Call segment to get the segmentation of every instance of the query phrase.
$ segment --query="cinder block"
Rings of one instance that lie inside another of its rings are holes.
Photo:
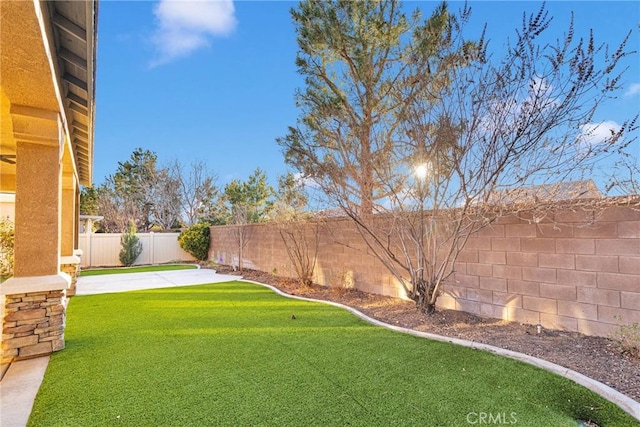
[[[448,295],[444,294],[444,295],[439,296],[437,300],[437,306],[443,309],[448,309],[455,310],[456,308],[456,299]]]
[[[582,333],[586,335],[608,337],[620,328],[618,326],[597,321],[585,319],[577,319],[578,327],[578,332]]]
[[[509,252],[514,251],[521,251],[521,243],[520,238],[511,237],[509,238],[491,238],[491,249],[497,251],[505,251]]]
[[[583,254],[595,254],[595,239],[562,238],[558,238],[560,239],[556,239],[556,253]]]
[[[637,292],[640,287],[640,275],[634,275],[611,273],[597,273],[597,287],[604,289],[611,289],[630,292]]]
[[[640,221],[640,211],[632,207],[625,207],[621,206],[619,207],[610,207],[603,210],[598,216],[598,221]]]
[[[480,277],[480,289],[485,289],[497,291],[506,292],[507,290],[507,282],[505,279],[489,277]]]
[[[600,239],[596,241],[596,254],[607,255],[617,255],[640,256],[640,239]]]
[[[470,237],[465,246],[465,249],[486,250],[491,250],[491,238],[485,237]]]
[[[538,253],[513,252],[507,252],[507,265],[524,266],[538,266]]]
[[[562,269],[575,269],[575,256],[571,254],[552,254],[540,253],[538,259],[540,267],[557,268]]]
[[[508,292],[512,294],[539,296],[539,283],[520,280],[516,280],[510,279],[508,282]]]
[[[493,299],[492,301],[494,305],[503,306],[517,307],[522,308],[522,300],[523,296],[511,293],[507,293],[495,291],[493,293]]]
[[[624,308],[636,310],[640,310],[640,289],[636,292],[620,292],[621,302],[621,307]]]
[[[505,233],[506,237],[536,237],[536,224],[508,224],[503,227],[505,227]]]
[[[473,237],[505,237],[505,225],[491,224],[475,232]]]
[[[453,267],[453,271],[454,273],[465,274],[469,274],[467,271],[467,267],[468,263],[464,262],[457,261]],[[471,265],[473,264],[468,264]]]
[[[598,316],[597,305],[567,301],[558,300],[558,314],[563,316],[576,318],[577,319],[598,320]]]
[[[616,307],[598,306],[598,321],[619,325],[626,325],[638,322],[640,324],[640,310],[633,310]]]
[[[506,264],[506,253],[502,251],[478,251],[479,263],[484,264]]]
[[[537,324],[540,320],[540,313],[535,311],[525,310],[527,309],[513,308],[508,308],[509,315],[509,319],[507,320],[519,322],[525,324],[529,324],[533,325]]]
[[[570,224],[545,223],[541,224],[536,224],[536,235],[531,237],[548,238],[568,238],[573,237],[573,226],[574,225]]]
[[[640,238],[640,221],[622,221],[617,223],[618,233],[618,238],[634,238],[636,239]]]
[[[587,225],[577,226],[574,230],[574,237],[579,238],[613,238],[617,237],[617,224],[614,222],[599,222],[592,225]]]
[[[640,257],[631,257],[619,256],[619,273],[634,274],[640,275]]]
[[[554,214],[555,221],[559,223],[586,223],[593,222],[594,218],[594,212],[590,210],[580,210],[582,209],[573,211],[568,210],[556,212]]]
[[[522,267],[522,279],[527,281],[531,281],[543,283],[556,283],[556,269],[535,267]]]
[[[522,307],[528,310],[540,312],[542,313],[557,314],[557,301],[554,299],[544,298],[529,296],[523,296]]]
[[[600,289],[588,287],[589,288],[578,287],[576,301],[590,304],[603,305],[616,307],[620,307],[621,303],[621,296],[619,291],[615,290]]]
[[[510,279],[522,279],[522,267],[518,266],[502,265],[493,265],[492,268],[493,276],[497,278]]]
[[[485,303],[493,303],[493,291],[486,289],[468,289],[466,295],[466,299],[471,301],[475,301]]]
[[[467,275],[461,274],[455,274],[454,279],[455,283],[457,286],[461,286],[469,288],[477,288],[479,285],[479,278],[476,276]]]
[[[521,250],[524,252],[536,252],[555,253],[555,239],[545,238],[521,238]]]
[[[508,224],[518,224],[523,223],[521,219],[513,215],[509,216],[506,216],[500,217],[493,223],[495,224],[499,224],[503,225]]]
[[[466,274],[470,275],[486,277],[492,277],[492,266],[488,264],[468,263],[466,267]]]
[[[478,261],[478,252],[479,251],[466,248],[461,251],[460,252],[458,256],[458,261],[462,262],[471,263],[477,263]]]
[[[507,264],[511,265],[515,265],[531,267],[538,267],[538,253],[516,252],[507,252]]]
[[[491,304],[481,303],[480,306],[480,315],[486,317],[498,319],[503,319],[503,308]],[[507,315],[505,311],[505,314],[504,320],[507,320]]]
[[[551,298],[561,300],[576,301],[577,291],[576,286],[568,286],[564,285],[554,284],[540,283],[540,297]]]
[[[480,303],[475,301],[471,301],[463,299],[459,299],[457,300],[456,301],[456,310],[467,312],[467,313],[478,314],[480,313]]]
[[[567,331],[578,331],[578,323],[577,319],[569,317],[556,315],[552,314],[542,313],[540,315],[540,322],[543,328],[548,329],[560,330]]]
[[[576,270],[600,272],[618,272],[618,256],[606,256],[584,255],[576,255]]]
[[[474,291],[475,289],[458,286],[447,283],[444,287],[441,288],[445,293],[457,299],[459,298],[468,299],[472,299],[468,297],[468,291]]]

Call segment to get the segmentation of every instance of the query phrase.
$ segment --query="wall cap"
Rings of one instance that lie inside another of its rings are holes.
[[[69,288],[71,284],[71,277],[67,274],[61,272],[55,275],[20,277],[12,277],[0,285],[0,295],[8,295],[61,290],[65,290]]]
[[[80,264],[81,261],[79,256],[74,255],[70,255],[72,256],[60,256],[59,259],[59,263],[62,265],[77,264],[75,265]]]

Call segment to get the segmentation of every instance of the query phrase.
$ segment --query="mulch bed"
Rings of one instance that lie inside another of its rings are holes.
[[[464,312],[452,310],[438,310],[434,315],[428,316],[419,312],[413,302],[352,289],[332,288],[317,285],[301,288],[295,280],[275,276],[269,273],[247,269],[241,274],[227,266],[217,266],[217,272],[223,274],[241,275],[245,279],[271,285],[288,294],[336,302],[352,307],[368,316],[390,324],[410,329],[487,344],[537,357],[576,371],[605,384],[635,400],[640,402],[640,359],[634,358],[622,351],[615,341],[607,338],[589,336],[579,333],[544,329],[539,335],[535,326],[495,319],[483,318]]]

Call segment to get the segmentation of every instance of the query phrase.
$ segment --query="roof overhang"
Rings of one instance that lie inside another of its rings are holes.
[[[0,1],[0,52],[1,58],[0,81],[0,111],[2,118],[0,133],[1,176],[0,191],[15,191],[15,165],[21,160],[16,158],[16,142],[13,132],[11,108],[16,105],[60,113],[61,120],[70,146],[70,155],[78,181],[84,185],[92,185],[93,145],[95,104],[95,84],[98,1],[33,1]]]

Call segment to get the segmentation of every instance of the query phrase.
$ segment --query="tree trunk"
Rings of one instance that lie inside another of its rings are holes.
[[[416,303],[418,310],[423,313],[429,315],[433,315],[436,310],[436,301],[431,302],[434,289],[434,284],[430,282],[426,281],[422,279],[418,279],[415,288],[414,286],[415,292],[411,297]]]

